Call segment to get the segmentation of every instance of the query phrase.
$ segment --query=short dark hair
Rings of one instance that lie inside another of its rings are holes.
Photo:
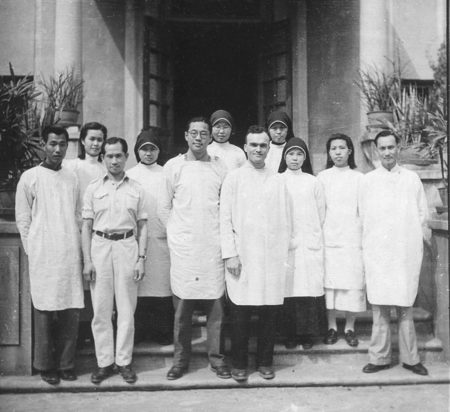
[[[392,136],[395,138],[396,144],[398,144],[400,143],[400,139],[396,133],[394,131],[390,130],[384,130],[380,132],[375,136],[374,141],[375,145],[377,146],[378,139],[382,137],[385,137]]]
[[[269,135],[266,128],[264,126],[258,125],[251,125],[247,130],[247,132],[245,138],[245,143],[247,143],[247,138],[249,134],[255,134],[266,133],[269,137]],[[270,141],[270,136],[269,139]]]
[[[334,164],[331,158],[329,153],[332,141],[337,140],[343,140],[345,141],[347,146],[351,151],[351,152],[348,159],[348,165],[351,169],[355,169],[356,167],[354,156],[354,146],[352,141],[350,137],[344,134],[338,133],[331,135],[326,144],[327,160],[326,169],[330,168],[334,166]]]
[[[186,133],[189,129],[191,124],[195,122],[202,122],[206,124],[207,124],[209,132],[211,132],[212,127],[210,122],[209,119],[204,116],[197,116],[188,120],[188,121],[186,124],[185,129]]]
[[[60,126],[50,125],[52,126],[49,126],[45,127],[42,133],[42,141],[46,143],[48,139],[49,134],[54,134],[60,136],[60,135],[64,135],[67,143],[69,141],[69,137],[68,133],[66,129]]]
[[[80,130],[79,143],[79,153],[80,153],[78,157],[81,159],[85,159],[86,155],[85,149],[83,144],[82,143],[85,139],[89,130],[98,130],[102,131],[104,139],[105,141],[107,137],[107,129],[103,124],[96,122],[89,122],[85,124],[84,124]],[[99,157],[99,161],[101,161],[100,155]]]
[[[120,137],[110,137],[106,139],[102,147],[102,154],[105,154],[105,146],[107,145],[111,145],[115,144],[120,143],[121,147],[122,147],[122,151],[126,154],[128,153],[128,145],[125,139],[124,139]]]

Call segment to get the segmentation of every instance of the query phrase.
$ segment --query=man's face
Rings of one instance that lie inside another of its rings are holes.
[[[377,151],[378,151],[382,166],[387,169],[390,170],[395,166],[397,162],[398,154],[399,149],[394,136],[390,135],[392,136],[387,136],[378,138],[377,143]]]
[[[105,147],[104,162],[107,169],[109,173],[113,176],[119,176],[124,170],[127,158],[128,158],[128,154],[124,153],[122,147],[121,143],[115,143],[113,144],[106,144]]]
[[[57,135],[51,132],[48,136],[47,142],[43,142],[43,149],[45,153],[45,161],[48,165],[56,167],[60,165],[65,156],[68,147],[68,143],[64,135]]]
[[[225,121],[219,121],[213,126],[212,131],[212,136],[215,141],[219,143],[224,143],[228,141],[230,137],[231,133],[231,126]]]
[[[269,148],[269,136],[264,132],[255,134],[252,133],[248,134],[246,139],[246,143],[244,146],[244,151],[247,153],[248,159],[253,166],[258,167],[263,167]]]
[[[211,141],[211,137],[208,125],[203,122],[192,122],[189,126],[189,130],[185,134],[185,138],[188,144],[190,150],[195,154],[202,155],[207,153],[207,147]]]
[[[86,154],[93,157],[97,157],[100,153],[104,138],[103,132],[100,130],[88,130],[85,139],[81,141],[85,149]]]

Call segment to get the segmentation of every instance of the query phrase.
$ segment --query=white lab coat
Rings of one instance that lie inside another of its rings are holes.
[[[318,178],[322,185],[324,191],[326,203],[326,215],[323,229],[325,246],[325,287],[329,289],[360,290],[364,288],[365,284],[362,256],[362,231],[358,208],[358,197],[363,174],[349,167],[339,168],[334,166],[319,173]]]
[[[21,177],[16,191],[16,223],[20,233],[25,251],[28,254],[31,295],[34,307],[39,310],[53,311],[84,307],[84,302],[82,282],[81,249],[80,234],[78,224],[78,217],[80,209],[78,203],[79,197],[77,180],[75,174],[64,167],[57,171],[51,170],[41,166],[36,166],[24,172]]]
[[[220,212],[222,255],[224,259],[238,256],[242,264],[241,276],[236,277],[226,271],[226,282],[228,295],[233,302],[238,305],[278,305],[283,304],[289,245],[291,236],[292,224],[292,208],[286,187],[280,176],[267,168],[256,169],[248,162],[240,168],[229,172],[222,187]]]
[[[162,193],[165,189],[165,175],[162,166],[155,163],[149,166],[140,163],[127,171],[127,175],[131,178],[139,182],[143,188],[145,193],[145,203],[148,215],[147,226],[147,259],[145,263],[145,278],[139,283],[138,296],[149,296],[164,297],[171,296],[170,279],[170,260],[169,251],[167,243],[167,236],[165,228],[157,214],[158,201]]]
[[[222,183],[227,171],[225,164],[216,157],[211,157],[211,161],[195,161],[187,160],[185,155],[181,155],[168,161],[164,167],[166,178],[166,189],[159,208],[159,214],[162,221],[167,223],[167,235],[171,261],[170,280],[173,294],[182,299],[218,299],[224,294],[224,267],[220,249],[219,218],[219,199]]]
[[[273,142],[270,142],[269,151],[265,161],[265,164],[268,169],[274,171],[272,172],[278,173],[279,168],[282,157],[282,153],[286,143],[279,145],[273,144]]]
[[[395,166],[390,172],[382,166],[363,177],[360,194],[360,213],[362,221],[363,231],[362,245],[366,276],[368,300],[372,304],[381,305],[412,306],[417,294],[423,250],[423,225],[426,225],[427,213],[427,204],[422,184],[417,174],[399,166]]]
[[[294,230],[290,253],[290,265],[286,276],[285,297],[323,296],[324,292],[323,282],[324,278],[324,253],[322,228],[325,216],[325,200],[322,188],[317,178],[300,170],[294,172],[288,169],[280,175],[285,181],[293,203],[293,214]]]
[[[228,141],[224,143],[218,143],[214,141],[208,146],[208,153],[212,156],[216,156],[222,160],[226,164],[228,171],[233,170],[242,166],[246,161],[246,156],[243,150],[237,146],[232,144]]]

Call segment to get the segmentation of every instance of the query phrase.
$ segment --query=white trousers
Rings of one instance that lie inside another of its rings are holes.
[[[372,305],[373,317],[372,335],[368,352],[369,354],[369,362],[376,365],[385,365],[391,363],[391,329],[390,331],[391,306]],[[401,307],[395,306],[397,312],[398,322],[399,345],[400,361],[409,365],[414,365],[420,362],[417,346],[417,342],[413,317],[413,311],[412,307]]]
[[[138,248],[136,240],[133,236],[122,240],[113,241],[94,235],[92,241],[91,254],[96,273],[96,281],[91,283],[91,291],[93,310],[92,328],[94,339],[97,362],[99,367],[105,367],[115,363],[119,366],[125,366],[131,363],[134,343],[134,313],[136,308],[138,285],[134,278],[134,269],[138,254]],[[116,302],[117,318],[117,328],[116,351],[114,354],[114,341],[112,319],[114,298]]]

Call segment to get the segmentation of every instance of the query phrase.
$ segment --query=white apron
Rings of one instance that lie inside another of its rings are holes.
[[[41,166],[37,166],[23,173],[19,182],[16,195],[16,222],[21,235],[25,251],[28,254],[31,295],[34,307],[39,310],[53,311],[84,307],[84,302],[82,282],[81,251],[80,234],[76,216],[79,212],[78,202],[79,197],[77,180],[75,174],[64,167],[58,171],[54,171]]]
[[[323,296],[324,292],[323,284],[324,274],[324,254],[322,228],[325,214],[325,201],[322,189],[316,177],[305,173],[300,170],[294,172],[288,169],[280,175],[285,181],[293,202],[294,238],[291,243],[290,258],[290,265],[286,275],[285,297]]]
[[[342,168],[333,167],[319,173],[318,178],[324,190],[326,205],[326,215],[323,229],[325,246],[325,287],[329,289],[356,289],[360,290],[364,288],[365,284],[362,256],[362,232],[358,209],[358,198],[361,181],[363,176],[360,172],[353,170],[348,167]]]
[[[426,223],[427,211],[427,205],[422,183],[414,172],[396,166],[391,172],[381,167],[365,175],[362,181],[360,207],[363,229],[363,256],[365,267],[368,299],[371,304],[381,305],[412,306],[417,294],[423,250],[423,234],[422,225]]]
[[[208,153],[213,156],[216,156],[222,160],[226,164],[228,171],[233,170],[242,166],[246,162],[246,158],[245,154],[243,150],[237,146],[230,143],[231,142],[219,143],[213,141],[208,147]]]
[[[226,178],[222,187],[221,200],[221,225],[222,255],[224,259],[230,257],[239,256],[242,264],[242,270],[239,277],[235,277],[226,271],[227,292],[231,300],[238,305],[279,305],[283,304],[289,245],[292,225],[292,212],[286,187],[281,177],[267,168],[255,169],[248,161],[244,166],[229,173]]]
[[[155,163],[149,166],[140,163],[127,171],[127,175],[131,178],[139,182],[143,188],[145,193],[145,203],[148,215],[147,226],[147,259],[145,263],[145,275],[143,280],[139,283],[138,296],[149,296],[164,297],[171,296],[170,279],[170,257],[168,248],[166,231],[164,226],[157,215],[158,200],[165,189],[165,177],[163,167]]]
[[[210,162],[198,161],[187,161],[184,156],[178,156],[165,164],[165,171],[167,179],[167,195],[171,202],[171,209],[167,224],[167,235],[171,261],[170,280],[173,294],[182,299],[218,299],[224,294],[224,267],[220,249],[219,218],[219,199],[221,186],[226,172],[226,167],[223,162],[216,158],[211,158]]]

